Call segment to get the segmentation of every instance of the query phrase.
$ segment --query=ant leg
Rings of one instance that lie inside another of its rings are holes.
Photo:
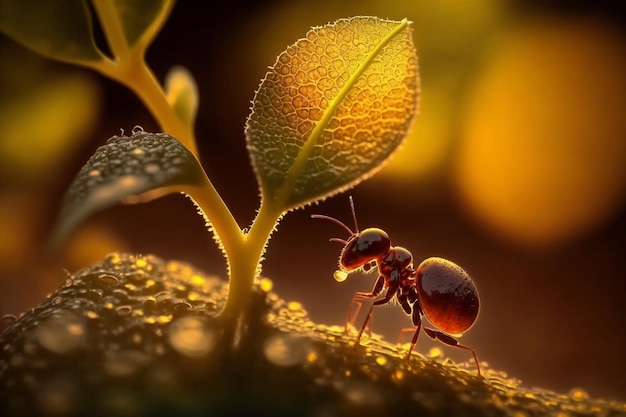
[[[351,324],[353,326],[362,308],[362,302],[358,301],[356,294],[352,300],[347,314],[344,329],[345,332],[348,332],[348,328]],[[356,310],[353,315],[353,310],[356,305]]]
[[[414,305],[412,315],[412,321],[416,329],[410,328],[405,328],[401,330],[398,339],[398,344],[400,344],[406,333],[414,331],[414,333],[409,350],[406,357],[407,361],[410,356],[414,348],[418,338],[421,327],[422,322],[421,317],[421,310]]]
[[[421,328],[421,319],[420,321],[417,325],[415,332],[411,341],[411,344],[408,352],[406,358],[408,360],[416,344]]]
[[[371,320],[372,312],[374,306],[384,304],[389,302],[398,291],[397,284],[393,285],[390,285],[387,289],[385,296],[373,302],[369,310],[364,323],[359,332],[357,339],[357,343],[359,342],[363,332],[365,328]],[[384,276],[381,275],[378,280],[371,294],[366,294],[367,298],[377,295],[383,287],[385,280]],[[357,293],[356,298],[362,293]],[[369,333],[371,336],[371,329]]]
[[[401,345],[403,340],[404,340],[406,334],[409,333],[413,333],[415,330],[415,328],[404,328],[402,329],[401,329],[397,340],[397,344],[400,345]]]
[[[477,368],[478,376],[481,376],[480,368],[476,353],[476,352],[473,348],[466,345],[461,344],[454,338],[442,332],[432,329],[424,328],[424,330],[428,336],[435,340],[438,340],[447,345],[464,349],[471,351]]]
[[[360,292],[355,293],[350,305],[346,319],[344,330],[346,333],[348,330],[348,326],[353,325],[357,318],[362,308],[362,300],[369,300],[373,298],[379,294],[383,287],[385,281],[383,276],[379,276],[379,277],[370,293]],[[353,315],[353,309],[356,304],[356,311]]]
[[[368,324],[371,318],[373,310],[374,304],[372,304],[369,310],[365,320],[357,336],[357,338],[355,342],[355,346],[359,344],[362,334],[365,328]],[[371,329],[370,327],[370,333],[369,333],[371,336]]]
[[[367,315],[364,323],[360,330],[357,338],[357,342],[359,341],[362,334],[366,326],[368,326],[368,335],[371,336],[371,324],[373,313],[373,307],[379,305],[385,304],[389,302],[393,297],[397,290],[397,289],[392,286],[390,286],[387,291],[384,297],[377,300],[373,302]],[[379,279],[381,282],[383,277],[382,276]]]
[[[412,310],[408,300],[408,294],[399,294],[397,298],[402,308],[407,315],[410,315]]]

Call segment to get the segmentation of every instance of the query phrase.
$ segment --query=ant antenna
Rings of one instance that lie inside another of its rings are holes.
[[[346,230],[352,236],[359,234],[359,230],[356,217],[355,208],[352,196],[349,196],[350,205],[356,231],[352,231],[346,224],[335,218],[328,216],[319,214],[315,214],[311,215],[311,218],[324,219],[333,222]],[[338,241],[342,243],[347,243],[345,240],[337,238],[332,238],[331,241]]]
[[[356,216],[355,207],[352,196],[350,194],[349,199],[353,220],[354,220],[355,232],[354,234],[358,234],[359,233],[359,229]]]

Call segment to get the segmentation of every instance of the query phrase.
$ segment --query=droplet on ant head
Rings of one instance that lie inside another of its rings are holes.
[[[340,270],[336,270],[333,275],[334,279],[338,282],[342,282],[346,280],[348,276],[348,273],[344,271]]]

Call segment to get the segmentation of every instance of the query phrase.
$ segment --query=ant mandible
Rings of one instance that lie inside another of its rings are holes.
[[[424,332],[431,338],[448,345],[471,351],[477,368],[478,375],[481,375],[479,363],[474,348],[461,344],[454,338],[460,336],[475,323],[479,310],[479,301],[478,292],[471,278],[461,267],[450,261],[443,258],[431,257],[420,263],[417,270],[413,269],[413,256],[407,249],[399,246],[391,246],[390,238],[384,230],[377,228],[368,228],[360,232],[358,227],[353,200],[350,195],[349,199],[355,227],[354,232],[341,221],[329,216],[314,214],[312,218],[329,220],[344,228],[350,235],[348,239],[332,238],[330,240],[344,245],[339,260],[340,270],[335,271],[335,280],[340,281],[346,280],[347,274],[361,268],[367,271],[376,266],[380,275],[370,293],[357,292],[353,298],[346,321],[346,331],[348,326],[353,305],[359,303],[354,318],[355,320],[361,308],[360,300],[374,299],[385,288],[386,294],[372,303],[356,339],[357,345],[370,320],[374,306],[388,303],[395,296],[405,313],[411,316],[415,328],[407,358],[411,355],[422,327],[422,317],[425,316],[436,329],[424,327]],[[403,329],[398,339],[399,344],[404,334],[414,329]]]

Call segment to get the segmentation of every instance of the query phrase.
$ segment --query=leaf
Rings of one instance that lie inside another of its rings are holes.
[[[312,29],[305,37],[286,49],[266,75],[256,93],[246,127],[248,149],[261,187],[263,198],[286,208],[295,208],[339,192],[355,185],[376,172],[404,140],[418,106],[419,84],[416,52],[412,41],[411,24],[406,20],[399,22],[370,17],[355,17]]]
[[[166,20],[174,4],[174,0],[114,0],[111,4],[113,6],[121,24],[125,39],[130,48],[140,43],[144,47],[150,44]],[[112,0],[97,0],[103,2],[109,2]]]
[[[10,37],[27,47],[47,57],[67,61],[97,61],[102,60],[103,56],[94,43],[92,35],[92,21],[87,7],[84,0],[0,0],[0,29]]]
[[[196,158],[179,141],[164,133],[149,133],[135,127],[131,136],[114,136],[98,149],[82,168],[70,186],[66,194],[58,223],[52,241],[54,245],[58,245],[79,223],[92,214],[120,202],[131,203],[143,202],[172,193],[185,191],[186,187],[202,184],[206,181],[206,175]]]
[[[85,0],[0,0],[0,29],[15,40],[41,54],[50,58],[71,62],[102,61],[105,57],[96,45],[93,38],[92,17]],[[144,50],[152,41],[166,20],[173,5],[174,0],[94,0],[96,10],[103,25],[115,29],[121,29],[124,40],[128,48],[139,45]]]
[[[197,112],[199,99],[197,86],[193,77],[187,69],[181,66],[175,66],[167,74],[165,82],[165,89],[167,101],[174,112],[186,125],[193,126]]]

